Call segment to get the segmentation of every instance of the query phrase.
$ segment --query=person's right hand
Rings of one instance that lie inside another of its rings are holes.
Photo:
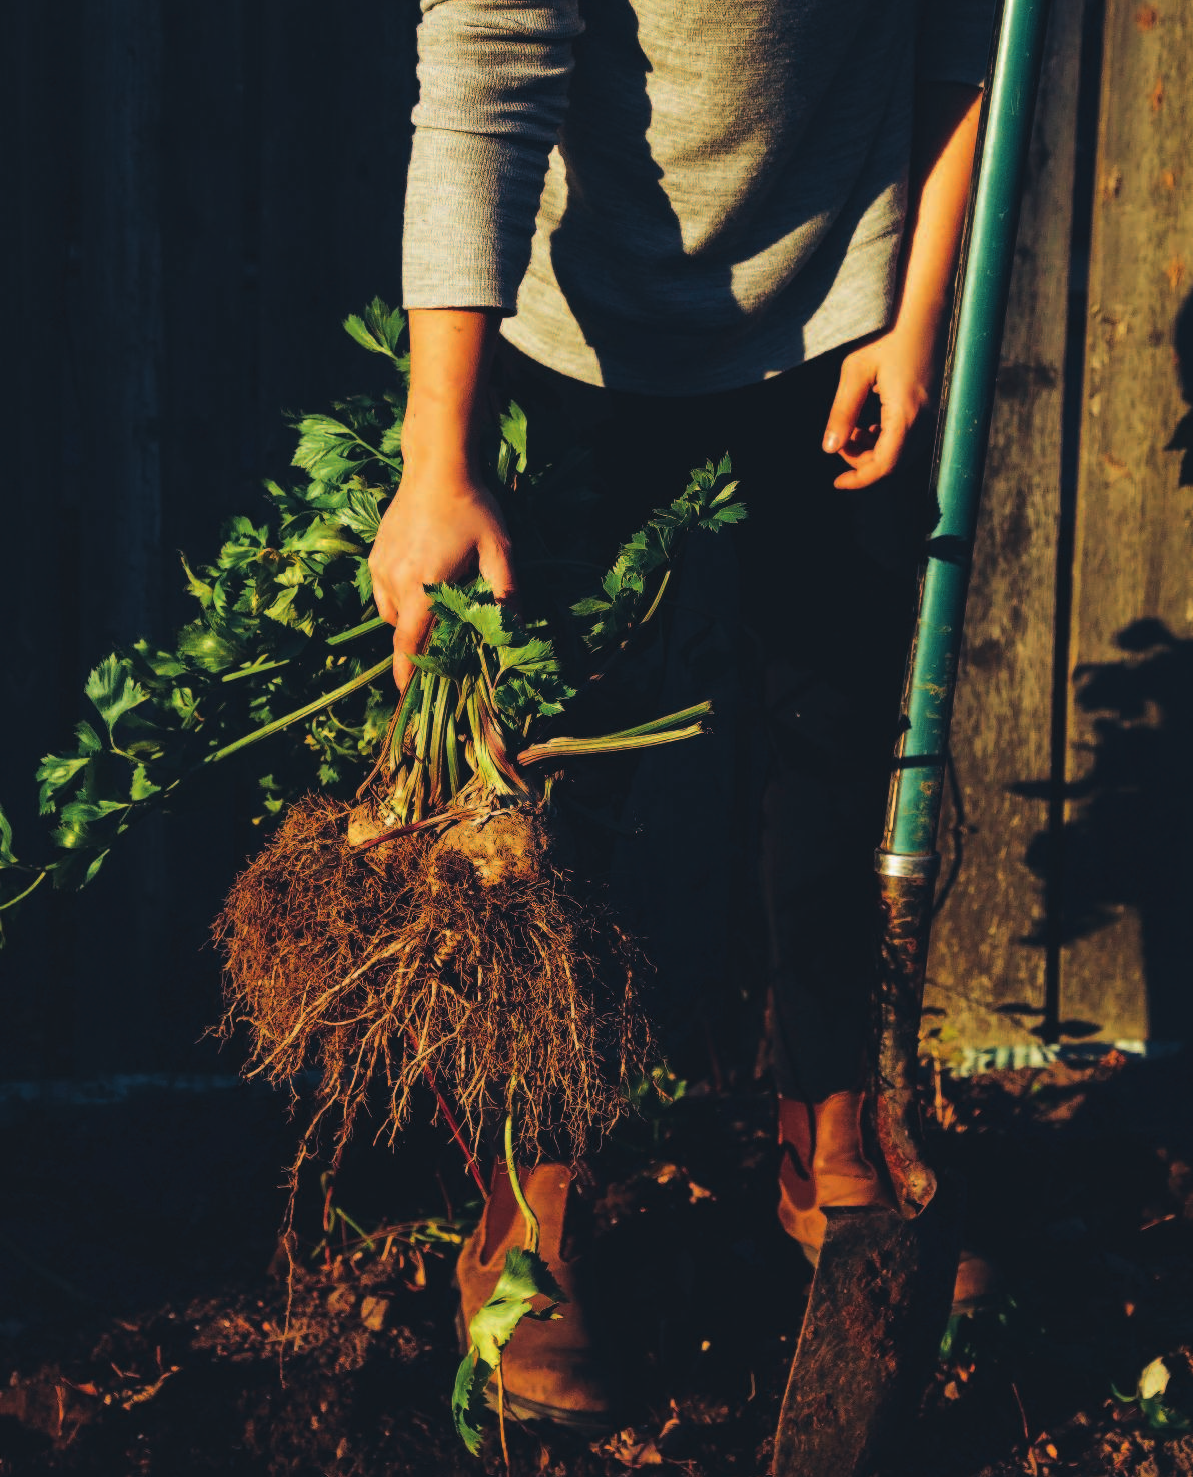
[[[479,476],[464,462],[437,467],[407,460],[398,491],[383,517],[368,563],[379,616],[394,627],[394,677],[400,691],[404,689],[414,669],[408,655],[419,651],[432,622],[424,585],[470,578],[478,572],[490,585],[497,601],[508,601],[516,592],[509,536],[497,503]]]

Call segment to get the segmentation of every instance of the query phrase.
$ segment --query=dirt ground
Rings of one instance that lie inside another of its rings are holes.
[[[451,1278],[455,1249],[479,1207],[439,1130],[412,1137],[395,1152],[361,1148],[326,1187],[313,1170],[297,1212],[298,1266],[287,1333],[285,1258],[277,1255],[282,1169],[297,1131],[277,1096],[243,1086],[201,1096],[145,1092],[110,1106],[6,1109],[10,1134],[0,1258],[7,1286],[0,1315],[0,1471],[3,1477],[243,1474],[296,1477],[399,1477],[503,1471],[495,1429],[475,1460],[450,1428],[449,1399],[456,1362]],[[1008,1477],[1012,1474],[1193,1474],[1193,1289],[1193,1091],[1187,1054],[1144,1064],[1111,1054],[1099,1063],[938,1083],[935,1152],[966,1181],[969,1243],[997,1259],[1003,1282],[990,1308],[952,1324],[937,1374],[891,1477]],[[510,1425],[512,1471],[584,1477],[669,1465],[698,1477],[763,1473],[808,1282],[806,1267],[774,1223],[771,1107],[762,1093],[718,1094],[698,1083],[676,1105],[621,1133],[609,1150],[596,1253],[610,1292],[603,1301],[630,1400],[622,1432],[595,1444],[548,1427]],[[1141,1371],[1162,1358],[1168,1387],[1145,1408],[1132,1400]]]

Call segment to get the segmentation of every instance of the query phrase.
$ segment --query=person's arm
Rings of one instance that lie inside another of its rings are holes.
[[[410,309],[411,385],[402,434],[403,473],[398,491],[383,517],[369,560],[378,614],[394,627],[394,677],[403,690],[413,670],[408,655],[419,650],[431,623],[424,585],[446,580],[454,582],[477,572],[489,582],[498,601],[510,599],[516,590],[507,529],[480,469],[478,439],[500,313],[497,309]]]
[[[402,437],[404,476],[383,518],[369,561],[378,613],[394,626],[394,679],[404,688],[412,670],[408,655],[421,647],[431,623],[424,585],[481,573],[501,600],[515,592],[507,529],[483,478],[478,443],[499,319],[514,312],[518,287],[525,271],[548,159],[564,115],[573,41],[582,29],[577,0],[423,0],[418,36],[420,92],[407,186],[403,244],[403,300],[410,322],[411,386]]]
[[[846,357],[822,444],[826,453],[838,452],[849,467],[833,483],[840,490],[867,488],[893,470],[904,448],[910,430],[931,397],[941,325],[950,305],[950,288],[958,253],[973,163],[980,107],[980,89],[960,82],[928,82],[917,88],[917,113],[909,208],[895,319],[891,327]],[[858,424],[872,390],[881,402],[881,425]]]

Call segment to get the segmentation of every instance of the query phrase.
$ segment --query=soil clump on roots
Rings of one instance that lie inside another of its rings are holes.
[[[428,1083],[451,1105],[472,1148],[512,1110],[520,1156],[532,1162],[542,1154],[577,1158],[594,1147],[625,1108],[625,1084],[644,1071],[651,1054],[651,1033],[637,997],[641,958],[606,910],[577,896],[571,877],[552,864],[552,834],[540,808],[514,807],[455,826],[437,839],[416,832],[360,852],[348,843],[349,807],[313,795],[292,806],[278,832],[235,882],[213,930],[225,964],[227,1003],[222,1030],[246,1023],[252,1044],[248,1072],[280,1084],[313,1067],[321,1073],[316,1112],[301,1146],[295,1174],[328,1113],[333,1115],[337,1155],[366,1100],[384,1092],[385,1112],[376,1137],[395,1138],[419,1100],[432,1106]]]

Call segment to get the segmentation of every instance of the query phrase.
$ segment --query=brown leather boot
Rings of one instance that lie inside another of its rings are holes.
[[[817,1264],[827,1225],[823,1207],[841,1206],[893,1205],[892,1199],[878,1173],[865,1156],[861,1133],[862,1094],[842,1091],[817,1104],[779,1097],[779,1140],[781,1148],[778,1215],[784,1230],[797,1242],[812,1267]],[[993,1266],[983,1257],[963,1249],[955,1283],[952,1312],[970,1312],[997,1285]]]
[[[503,1353],[502,1370],[507,1409],[520,1419],[541,1418],[594,1433],[616,1429],[607,1374],[593,1348],[585,1314],[582,1258],[569,1243],[569,1219],[577,1197],[572,1190],[573,1172],[567,1165],[544,1164],[518,1171],[522,1189],[540,1224],[539,1252],[569,1301],[558,1308],[560,1318],[542,1322],[523,1318]],[[493,1292],[510,1248],[524,1245],[524,1224],[503,1165],[498,1167],[481,1223],[465,1243],[456,1266],[461,1298],[460,1331],[464,1344],[471,1319]],[[495,1382],[491,1382],[488,1395],[495,1396]]]
[[[830,1206],[892,1205],[891,1198],[873,1166],[867,1161],[862,1146],[860,1124],[863,1100],[860,1092],[840,1092],[815,1105],[786,1097],[779,1097],[779,1139],[782,1151],[779,1175],[779,1219],[787,1233],[797,1241],[809,1263],[816,1266],[827,1223],[822,1208]]]

